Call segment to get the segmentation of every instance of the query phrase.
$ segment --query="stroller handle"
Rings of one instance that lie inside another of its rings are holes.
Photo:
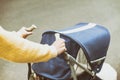
[[[60,34],[59,33],[55,33],[55,38],[56,40],[60,39]]]

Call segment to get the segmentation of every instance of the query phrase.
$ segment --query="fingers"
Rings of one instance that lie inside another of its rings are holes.
[[[17,32],[21,37],[25,38],[34,33],[32,31],[37,28],[35,25],[31,25],[33,26],[26,28],[27,27],[23,27],[18,31]]]
[[[32,25],[32,26],[25,29],[26,31],[30,32],[37,28],[35,25]]]
[[[65,40],[62,40],[64,41],[60,44],[61,46],[61,48],[63,52],[67,51],[67,49],[65,45]]]
[[[24,33],[22,37],[25,38],[28,36],[33,34],[33,32],[26,32],[25,35]]]
[[[58,45],[60,45],[60,46],[58,50],[58,55],[63,53],[68,50],[66,48],[65,46],[65,43],[62,43]]]
[[[66,51],[67,51],[65,44],[65,40],[61,38],[57,38],[53,44],[52,45],[56,48],[58,55],[65,52]]]

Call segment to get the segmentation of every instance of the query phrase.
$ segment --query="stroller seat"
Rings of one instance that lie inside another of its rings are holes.
[[[43,44],[47,44],[51,45],[55,40],[55,36],[53,36],[57,33],[59,33],[61,38],[65,39],[65,40],[67,51],[66,53],[71,57],[74,57],[72,58],[76,59],[79,49],[82,49],[88,64],[91,67],[87,69],[85,67],[85,74],[86,72],[92,75],[90,76],[94,76],[93,75],[92,73],[96,74],[96,73],[100,72],[100,71],[105,60],[108,48],[109,47],[110,37],[109,31],[104,27],[100,25],[98,25],[94,23],[80,23],[78,24],[73,26],[65,29],[63,30],[56,31],[56,30],[47,31],[42,34],[42,39],[40,43]],[[47,77],[48,78],[52,80],[67,80],[71,78],[71,69],[69,65],[66,60],[65,55],[66,54],[62,54],[58,56],[57,57],[52,59],[47,62],[34,63],[32,66],[32,68],[34,71],[36,73],[41,76]],[[80,67],[81,66],[83,70],[84,68],[80,63]]]

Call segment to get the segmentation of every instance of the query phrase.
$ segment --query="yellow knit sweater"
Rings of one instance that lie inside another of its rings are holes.
[[[21,63],[36,62],[42,62],[47,61],[52,58],[57,56],[57,52],[55,48],[55,47],[47,45],[44,45],[37,43],[24,39],[20,37],[14,32],[10,32],[5,30],[1,28],[0,29],[0,58],[15,62]]]

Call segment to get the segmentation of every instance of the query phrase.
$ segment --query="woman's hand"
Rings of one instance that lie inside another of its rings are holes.
[[[24,27],[21,28],[21,29],[17,31],[17,33],[20,37],[25,38],[29,36],[30,34],[31,36],[33,32],[32,31],[37,28],[35,25],[32,25],[32,26],[28,28]]]
[[[52,45],[53,46],[56,48],[58,55],[65,52],[67,50],[65,46],[65,40],[61,38],[57,39]]]

